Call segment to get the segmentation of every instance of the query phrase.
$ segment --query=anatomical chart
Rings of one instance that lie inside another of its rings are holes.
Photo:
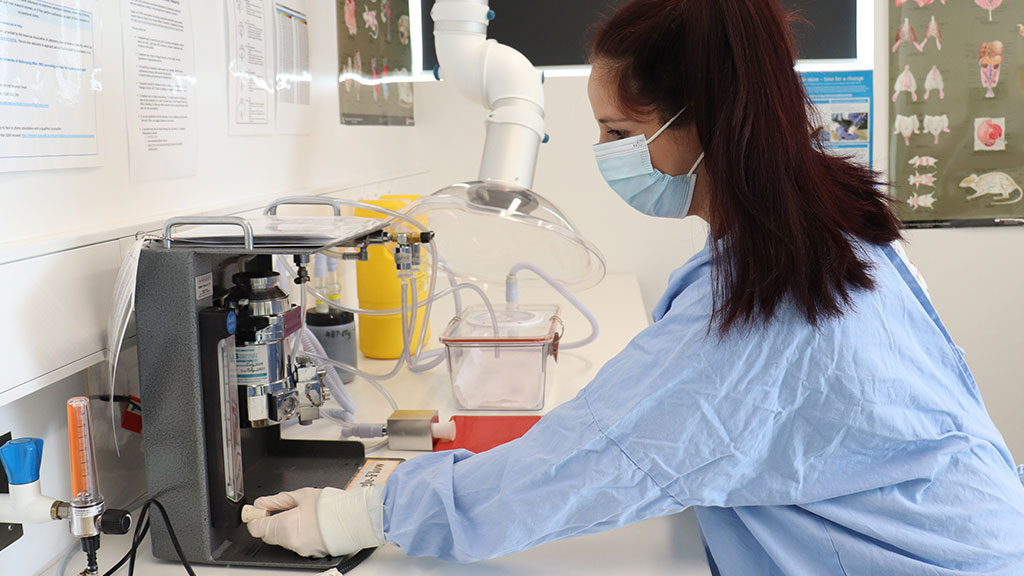
[[[1017,0],[889,0],[891,29],[890,59],[891,139],[889,176],[894,185],[892,192],[899,201],[900,215],[908,225],[928,226],[951,222],[985,225],[1004,217],[1024,217],[1024,3]]]
[[[409,126],[414,124],[413,85],[410,81],[412,70],[412,33],[410,17],[409,0],[335,0],[338,21],[339,85],[341,123],[349,125],[374,125]]]

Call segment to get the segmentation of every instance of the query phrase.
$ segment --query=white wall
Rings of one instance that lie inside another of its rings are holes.
[[[224,0],[192,0],[192,21],[195,38],[199,151],[198,175],[189,178],[139,183],[129,179],[126,121],[124,107],[120,1],[100,1],[103,124],[101,136],[105,165],[100,168],[0,174],[0,298],[14,310],[3,330],[24,336],[26,330],[48,342],[62,342],[72,335],[90,345],[81,358],[61,346],[46,345],[44,355],[65,368],[25,376],[24,366],[35,367],[27,356],[8,346],[0,354],[7,376],[0,391],[21,384],[26,377],[40,376],[26,385],[37,391],[26,395],[17,390],[0,396],[0,433],[11,431],[15,437],[36,436],[46,440],[42,488],[54,498],[68,498],[69,486],[65,400],[74,394],[102,392],[102,371],[80,370],[101,355],[104,327],[45,323],[47,310],[61,309],[24,294],[62,294],[89,289],[88,300],[104,310],[111,295],[96,286],[112,284],[113,269],[91,270],[89,281],[53,282],[54,276],[18,274],[30,258],[43,254],[74,256],[73,247],[116,240],[121,235],[148,228],[174,214],[226,213],[259,206],[274,197],[317,189],[344,189],[341,195],[360,199],[385,193],[416,194],[425,191],[414,128],[343,127],[339,124],[335,3],[330,0],[309,1],[313,115],[315,121],[308,136],[229,137]],[[0,574],[25,576],[53,572],[45,569],[72,542],[65,522],[27,527],[23,538],[0,554]],[[112,505],[125,505],[144,488],[138,445],[128,447],[121,460],[111,459],[109,426],[96,428],[105,494]]]
[[[927,281],[936,307],[958,345],[967,351],[966,359],[980,387],[988,409],[1018,461],[1024,460],[1024,378],[1024,356],[1020,352],[1024,347],[1024,308],[1017,303],[1024,291],[1024,268],[1018,265],[1024,245],[1024,230],[1012,228],[952,230],[915,230],[907,233],[908,253]],[[889,0],[876,0],[875,15],[876,42],[875,87],[875,135],[876,167],[887,169],[891,127],[889,105],[891,94],[888,63],[892,39],[889,34]]]
[[[344,127],[339,125],[335,3],[329,0],[309,1],[311,61],[314,84],[312,95],[315,122],[311,136],[233,137],[228,135],[228,82],[224,0],[195,0],[191,1],[197,72],[197,102],[199,149],[198,175],[190,178],[139,183],[129,180],[119,0],[101,1],[103,130],[101,135],[105,164],[102,168],[6,174],[0,176],[0,253],[7,243],[30,241],[75,230],[94,230],[155,220],[171,213],[195,212],[244,203],[249,199],[322,187],[377,179],[419,165],[411,128]]]
[[[1016,265],[1024,240],[1024,230],[1005,229],[917,230],[907,233],[909,254],[928,280],[935,304],[955,339],[967,352],[967,359],[979,383],[991,415],[1018,459],[1024,459],[1024,388],[1020,371],[1024,370],[1024,307],[1015,304],[1024,292],[1024,268]],[[584,235],[595,242],[606,255],[609,271],[636,273],[649,311],[665,288],[668,274],[704,246],[705,227],[691,218],[682,223],[646,218],[627,208],[608,187],[597,171],[590,147],[599,137],[586,94],[586,78],[549,78],[545,87],[550,144],[543,146],[534,189],[565,210]],[[483,110],[465,104],[456,91],[442,83],[418,84],[417,104],[421,130],[416,133],[431,168],[430,182],[432,190],[454,182],[475,179],[483,140]],[[876,168],[887,166],[889,122],[888,35],[888,0],[875,0],[875,134]]]

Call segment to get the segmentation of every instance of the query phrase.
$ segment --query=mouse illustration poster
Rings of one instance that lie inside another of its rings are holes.
[[[401,80],[409,77],[413,68],[409,0],[335,0],[337,20],[340,119],[343,125],[374,125],[409,126],[414,125],[413,84]]]
[[[990,225],[1004,218],[1024,218],[1024,108],[1024,3],[993,0],[955,2],[932,0],[889,0],[890,23],[889,54],[890,139],[889,178],[901,218],[910,226],[963,225]]]

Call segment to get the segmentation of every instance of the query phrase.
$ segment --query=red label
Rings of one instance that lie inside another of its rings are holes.
[[[142,434],[142,422],[141,399],[135,396],[129,396],[131,402],[126,404],[122,411],[122,428],[138,434]]]
[[[284,318],[284,327],[285,337],[291,336],[301,328],[302,324],[302,310],[298,307],[294,307],[283,314]]]

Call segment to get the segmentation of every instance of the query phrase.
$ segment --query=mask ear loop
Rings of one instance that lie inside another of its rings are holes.
[[[682,114],[686,109],[686,107],[684,107],[653,135],[651,138],[647,139],[647,144],[650,144],[666,131]]]
[[[692,175],[694,173],[705,157],[705,152],[702,151],[698,158],[690,170],[687,175]]]

